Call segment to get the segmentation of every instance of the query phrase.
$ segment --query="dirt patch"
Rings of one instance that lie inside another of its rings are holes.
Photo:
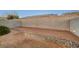
[[[79,38],[72,34],[72,33],[65,31],[50,30],[44,29],[30,28],[16,28],[12,30],[11,33],[8,34],[1,37],[0,38],[0,47],[7,48],[63,48],[68,47],[66,45],[62,44],[60,44],[61,42],[58,43],[54,41],[52,40],[46,40],[51,38],[48,37],[53,36],[51,37],[55,37],[58,39],[56,41],[58,40],[63,42],[65,40],[59,40],[61,39],[65,39],[66,41],[69,40],[70,40],[75,41],[73,40],[78,41],[79,39]],[[70,41],[68,42],[72,43]],[[54,39],[56,38],[52,38]]]

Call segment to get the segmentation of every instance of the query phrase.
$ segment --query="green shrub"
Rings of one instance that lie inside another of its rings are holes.
[[[0,36],[7,34],[11,31],[10,30],[8,27],[4,26],[0,26]]]

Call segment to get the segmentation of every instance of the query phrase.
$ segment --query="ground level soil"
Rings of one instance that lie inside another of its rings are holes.
[[[8,34],[1,37],[0,38],[0,47],[13,48],[64,48],[67,46],[57,44],[57,43],[50,41],[41,40],[41,37],[40,40],[38,40],[39,38],[35,40],[32,38],[27,38],[27,35],[25,38],[24,33],[24,32],[28,33],[26,32],[31,32],[35,34],[46,35],[52,35],[60,39],[74,40],[79,41],[79,37],[75,36],[75,35],[68,31],[55,30],[43,29],[36,28],[26,27],[20,27],[12,29],[11,33]]]

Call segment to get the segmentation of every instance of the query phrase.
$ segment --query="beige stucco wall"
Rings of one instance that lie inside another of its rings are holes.
[[[74,19],[76,19],[77,17],[79,17],[79,16],[74,16],[74,15],[73,16],[72,15],[67,15],[68,16],[64,15],[64,16],[56,16],[56,15],[55,16],[54,15],[32,16],[32,17],[22,18],[22,19],[6,20],[7,22],[5,22],[5,25],[11,28],[19,27],[19,26],[23,26],[23,27],[36,27],[36,28],[47,28],[47,29],[56,29],[56,30],[70,30],[70,31],[73,31],[72,26],[74,28],[74,26],[76,26],[76,25],[73,25],[73,22],[74,22],[74,24],[75,24],[75,22]],[[69,25],[72,24],[72,25]],[[72,20],[73,20],[73,21]],[[71,22],[70,21],[71,21]],[[77,21],[76,21],[77,22]],[[77,25],[78,25],[78,24]]]
[[[31,27],[44,28],[51,29],[64,30],[69,30],[69,21],[65,19],[61,18],[51,17],[33,17],[31,18],[21,19],[22,25],[24,27]]]
[[[79,18],[76,18],[70,21],[70,31],[78,36],[79,36]]]
[[[0,22],[0,26],[6,26],[10,28],[14,28],[20,26],[21,26],[20,22],[17,22],[15,19],[13,20],[1,19]]]
[[[10,27],[8,28],[13,28],[21,26],[20,22],[18,22],[15,20],[7,20],[7,24],[4,26]]]

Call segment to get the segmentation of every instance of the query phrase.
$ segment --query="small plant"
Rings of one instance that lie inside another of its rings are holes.
[[[10,30],[8,27],[4,26],[0,26],[0,36],[7,34],[11,31]]]
[[[7,15],[7,19],[9,20],[14,19],[19,19],[19,16],[17,15]]]

